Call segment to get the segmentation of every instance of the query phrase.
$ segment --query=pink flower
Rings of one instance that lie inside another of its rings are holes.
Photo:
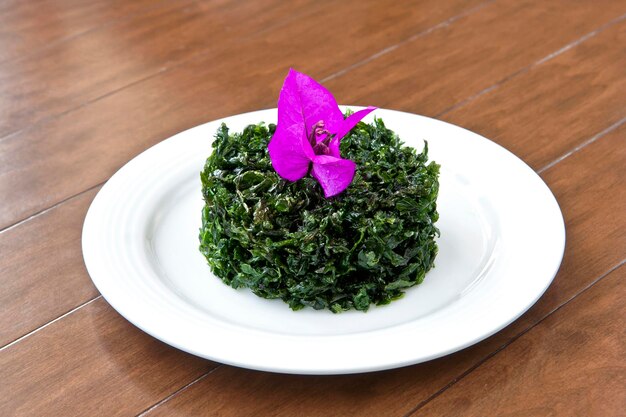
[[[280,92],[278,103],[278,121],[276,130],[268,146],[269,154],[274,168],[280,176],[290,181],[296,181],[310,173],[322,186],[326,198],[339,194],[347,188],[354,176],[356,165],[353,161],[341,158],[339,148],[341,139],[363,118],[376,108],[370,107],[354,113],[345,119],[334,98],[331,93],[309,76],[290,69]]]

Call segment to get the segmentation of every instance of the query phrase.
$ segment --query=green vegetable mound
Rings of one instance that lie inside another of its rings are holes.
[[[201,174],[203,196],[206,203],[203,209],[200,248],[215,275],[234,288],[247,287],[260,297],[283,300],[294,310],[309,306],[315,309],[328,309],[336,313],[351,309],[366,311],[372,303],[383,305],[402,296],[404,289],[421,283],[432,266],[438,250],[434,237],[440,233],[434,224],[438,220],[437,204],[439,164],[428,162],[427,142],[422,153],[404,145],[394,132],[386,128],[382,120],[376,119],[373,124],[360,123],[341,141],[341,156],[357,163],[355,178],[345,192],[327,200],[318,182],[309,176],[295,182],[284,181],[272,168],[267,148],[276,125],[250,125],[241,133],[230,134],[227,125],[222,125],[216,134],[212,152]]]

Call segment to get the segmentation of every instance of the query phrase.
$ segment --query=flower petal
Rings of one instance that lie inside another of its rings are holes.
[[[308,173],[313,151],[311,146],[306,138],[304,131],[304,125],[300,125],[294,124],[287,127],[283,124],[279,124],[268,146],[269,153],[273,168],[282,177],[288,180],[293,181],[301,179]]]
[[[335,137],[330,141],[329,147],[330,155],[337,157],[339,157],[339,149],[341,140],[354,126],[371,112],[377,109],[376,107],[370,106],[365,109],[363,109],[352,114],[343,121]]]
[[[325,124],[325,128],[332,133],[337,132],[341,127],[344,120],[343,115],[337,104],[336,100],[330,92],[311,77],[297,71],[290,69],[282,88],[279,101],[279,116],[278,123],[281,124],[281,104],[286,105],[290,112],[300,111],[299,121],[303,119],[306,127],[306,135],[310,135],[312,128],[318,121],[323,120]],[[294,117],[289,115],[291,120]]]
[[[353,161],[326,155],[316,155],[313,159],[312,176],[319,182],[323,189],[326,198],[339,194],[347,188],[351,182],[355,173],[356,165]]]
[[[276,130],[268,147],[273,167],[280,176],[291,181],[295,181],[305,176],[309,170],[310,160],[315,155],[308,138],[311,126],[321,119],[317,119],[307,126],[306,108],[314,114],[307,119],[312,120],[320,114],[320,110],[311,111],[315,104],[312,100],[312,94],[307,90],[313,88],[316,92],[322,87],[309,77],[292,69],[287,76],[280,92],[278,103],[278,121]],[[328,97],[324,98],[323,94],[319,96],[328,104]],[[328,94],[334,104],[334,98],[324,89]],[[325,105],[321,104],[320,108],[325,110]]]
[[[378,108],[373,106],[369,106],[366,108],[358,111],[352,114],[342,121],[341,127],[337,133],[336,137],[339,139],[343,138],[353,127],[370,113]]]

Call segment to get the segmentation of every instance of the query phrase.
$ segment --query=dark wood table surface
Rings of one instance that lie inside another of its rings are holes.
[[[0,1],[0,412],[0,416],[56,416],[329,415],[530,416],[619,416],[626,410],[626,112],[626,0],[522,0],[324,1],[64,0]],[[113,173],[140,152],[182,130],[225,116],[274,106],[281,83],[291,65],[325,83],[341,103],[386,107],[435,117],[473,130],[511,150],[538,172],[558,198],[566,222],[567,244],[561,269],[545,295],[522,317],[489,339],[447,357],[414,366],[368,374],[337,376],[282,375],[241,369],[197,358],[164,344],[130,325],[98,294],[86,271],[81,254],[81,231],[85,213],[100,187]]]

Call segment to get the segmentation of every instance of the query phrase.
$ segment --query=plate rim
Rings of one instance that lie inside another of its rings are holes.
[[[103,197],[109,190],[115,179],[123,175],[128,166],[151,150],[187,133],[196,128],[210,124],[216,124],[236,118],[251,119],[256,114],[275,111],[274,108],[238,114],[215,120],[187,129],[152,146],[130,160],[111,177],[94,198],[85,217],[83,225],[81,244],[86,267],[90,277],[106,301],[121,315],[141,330],[166,343],[186,352],[218,362],[235,366],[272,372],[306,374],[343,374],[376,371],[400,367],[422,362],[445,356],[477,343],[498,332],[516,320],[535,304],[551,284],[559,269],[564,255],[566,239],[565,225],[561,209],[553,193],[540,176],[520,158],[499,144],[464,128],[447,122],[428,117],[395,110],[379,109],[385,112],[395,113],[400,117],[416,117],[451,126],[456,129],[461,129],[499,148],[498,152],[504,152],[519,161],[526,169],[528,174],[538,179],[548,193],[551,204],[555,205],[560,223],[556,225],[559,233],[558,239],[560,246],[557,251],[559,255],[554,260],[553,270],[546,274],[550,278],[545,280],[543,288],[534,295],[533,299],[528,301],[527,306],[488,331],[475,338],[455,345],[446,350],[441,350],[432,355],[408,360],[381,362],[367,366],[347,366],[343,368],[335,366],[325,369],[317,367],[296,367],[292,365],[280,366],[240,360],[219,356],[214,356],[169,337],[149,326],[140,319],[141,315],[124,303],[106,284],[105,279],[97,268],[94,258],[96,250],[92,238],[98,214],[97,210]],[[343,106],[341,107],[359,110],[361,106]]]

